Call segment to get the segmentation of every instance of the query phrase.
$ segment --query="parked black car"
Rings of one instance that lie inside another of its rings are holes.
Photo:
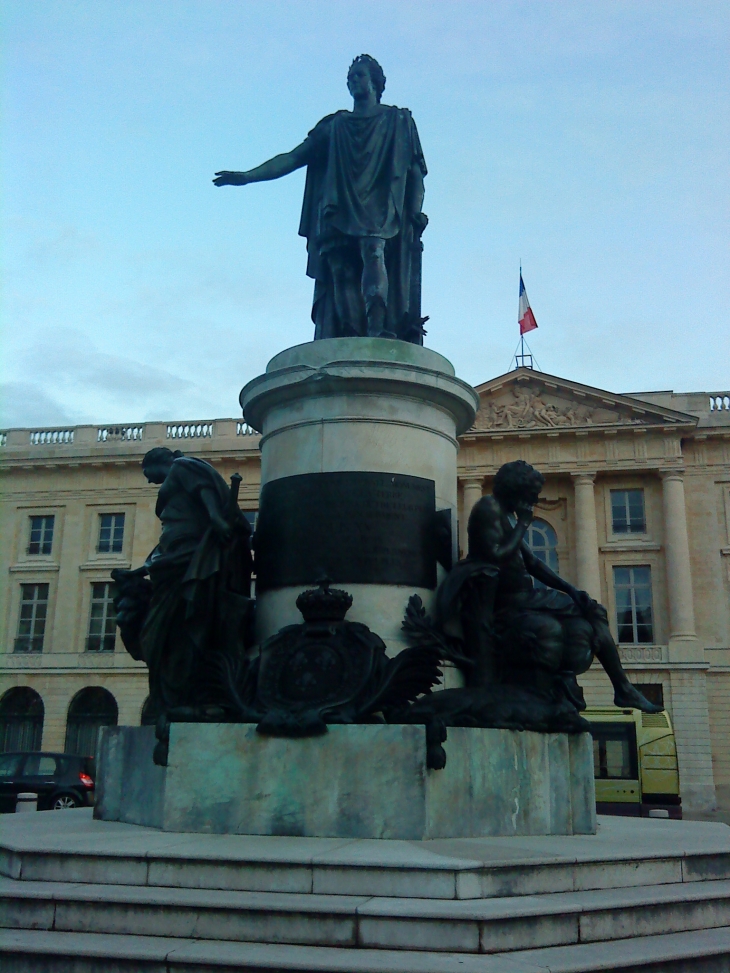
[[[59,753],[23,752],[0,753],[0,812],[11,812],[15,810],[17,793],[33,792],[38,794],[38,810],[45,810],[89,806],[94,804],[94,758]]]

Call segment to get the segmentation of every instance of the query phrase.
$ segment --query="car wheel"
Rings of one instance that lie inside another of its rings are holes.
[[[80,801],[74,796],[70,794],[64,794],[56,797],[52,802],[51,806],[53,810],[60,810],[80,807]]]

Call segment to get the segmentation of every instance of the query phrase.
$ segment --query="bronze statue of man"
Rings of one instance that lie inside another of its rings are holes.
[[[208,462],[157,446],[146,453],[141,464],[147,481],[160,486],[155,510],[163,528],[158,543],[143,565],[134,571],[115,569],[111,575],[116,584],[117,623],[125,646],[133,658],[146,662],[149,670],[150,702],[154,712],[171,714],[181,707],[196,707],[210,700],[211,662],[221,652],[235,661],[245,652],[247,631],[252,614],[250,526],[237,503],[237,482],[232,490]]]
[[[299,146],[245,172],[220,171],[213,181],[216,186],[237,185],[276,179],[307,165],[307,174],[299,233],[307,239],[308,260],[307,274],[315,280],[312,314],[316,339],[354,336],[391,337],[422,344],[424,331],[420,305],[422,234],[428,219],[422,211],[426,167],[416,127],[409,110],[380,104],[386,78],[376,59],[364,54],[355,59],[349,69],[347,84],[354,103],[352,111],[340,110],[322,119]]]

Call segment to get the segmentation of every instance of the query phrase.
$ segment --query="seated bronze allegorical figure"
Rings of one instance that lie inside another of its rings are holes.
[[[545,477],[523,460],[505,464],[496,475],[492,495],[482,497],[472,509],[468,524],[469,555],[455,566],[439,589],[437,600],[437,622],[446,632],[457,623],[469,663],[464,669],[467,688],[486,688],[496,684],[526,688],[542,693],[554,691],[557,684],[578,711],[586,707],[575,676],[585,672],[597,657],[612,683],[616,706],[637,708],[648,713],[659,711],[630,682],[621,665],[618,649],[610,632],[606,610],[586,592],[571,585],[532,553],[524,540]],[[536,580],[546,587],[535,587]]]

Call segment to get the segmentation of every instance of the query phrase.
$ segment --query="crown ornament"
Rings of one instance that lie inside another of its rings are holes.
[[[352,595],[342,589],[330,588],[330,579],[325,576],[317,580],[318,589],[310,589],[301,593],[296,600],[296,605],[307,623],[318,622],[341,622],[352,605],[353,599]]]

